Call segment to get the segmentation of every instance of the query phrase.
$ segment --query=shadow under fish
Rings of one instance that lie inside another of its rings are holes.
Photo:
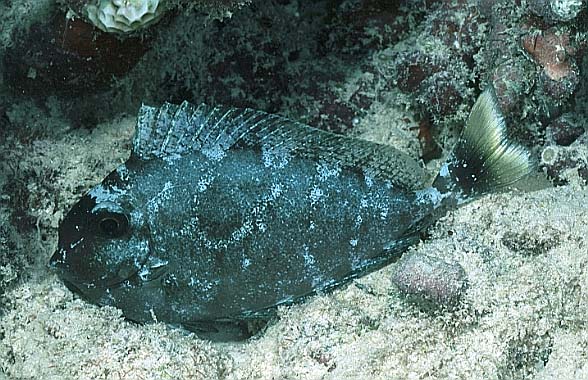
[[[180,325],[214,340],[247,338],[246,322],[271,318],[277,306],[291,304],[317,292],[326,291],[396,260],[408,247],[418,241],[420,232],[448,211],[480,194],[511,184],[532,170],[527,150],[506,140],[505,126],[492,89],[485,90],[476,101],[458,144],[431,186],[423,186],[424,174],[418,164],[392,147],[329,133],[274,115],[250,109],[166,104],[159,108],[141,107],[131,157],[81,198],[60,224],[58,249],[49,262],[67,285],[93,303],[118,307],[128,319],[140,322],[159,321]]]

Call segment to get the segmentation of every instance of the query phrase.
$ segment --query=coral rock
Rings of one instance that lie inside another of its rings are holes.
[[[546,129],[546,136],[549,142],[562,146],[568,146],[578,139],[584,132],[584,128],[580,124],[579,120],[572,114],[565,114],[550,123]]]
[[[557,81],[569,75],[572,70],[572,65],[568,57],[575,52],[570,46],[569,35],[566,33],[558,34],[552,29],[546,31],[534,34],[530,34],[525,36],[522,41],[523,47],[531,56],[543,69],[548,78]]]
[[[566,76],[558,80],[551,79],[544,71],[539,77],[538,84],[545,94],[557,101],[565,100],[573,93],[574,93],[579,83],[579,74],[575,65],[570,66],[570,70]]]
[[[588,181],[588,137],[584,134],[569,146],[565,147],[552,145],[545,147],[541,154],[541,160],[540,165],[549,178],[552,180],[555,185],[564,185],[570,182],[570,180],[579,180],[580,183],[586,184]]]
[[[581,10],[583,5],[583,0],[530,0],[528,5],[531,12],[541,17],[547,22],[568,21],[574,19]]]
[[[533,59],[543,69],[538,78],[538,87],[544,93],[553,99],[559,101],[566,99],[575,91],[579,82],[579,73],[574,57],[577,52],[570,44],[569,33],[558,31],[555,27],[547,30],[529,34],[522,38],[522,45],[525,50]]]
[[[533,65],[526,61],[518,60],[514,58],[498,65],[494,70],[492,77],[492,82],[501,110],[505,116],[510,116],[511,113],[519,112],[522,105],[533,84],[533,68],[528,67]]]
[[[20,92],[37,97],[45,97],[51,94],[59,93],[70,96],[76,96],[82,93],[88,94],[107,88],[114,77],[123,77],[134,66],[148,49],[148,39],[130,38],[121,40],[110,34],[100,32],[80,18],[69,20],[58,11],[51,19],[44,23],[32,25],[29,32],[19,38],[7,52],[4,62],[9,63],[4,74],[4,80],[11,87]]]

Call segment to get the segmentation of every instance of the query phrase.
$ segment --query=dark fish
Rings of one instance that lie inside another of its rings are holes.
[[[249,320],[268,318],[277,305],[290,304],[314,293],[326,291],[397,259],[409,246],[417,241],[421,231],[450,209],[474,196],[510,184],[525,175],[531,168],[527,151],[505,140],[505,126],[492,91],[487,89],[475,103],[462,137],[431,187],[422,186],[424,174],[417,164],[391,147],[333,134],[252,109],[166,104],[160,108],[141,107],[131,157],[81,198],[64,219],[59,230],[59,248],[50,261],[68,286],[96,304],[119,307],[128,319],[143,322],[156,320],[179,324],[203,333]]]

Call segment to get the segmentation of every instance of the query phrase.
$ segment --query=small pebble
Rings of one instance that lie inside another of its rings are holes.
[[[467,288],[467,277],[465,271],[461,265],[457,262],[449,263],[438,258],[426,255],[413,253],[405,256],[399,261],[392,276],[392,281],[403,294],[407,296],[407,299],[423,306],[450,307],[456,306]]]

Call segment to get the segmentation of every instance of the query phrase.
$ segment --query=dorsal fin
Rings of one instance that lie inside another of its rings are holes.
[[[293,121],[281,116],[247,108],[236,108],[221,106],[214,107],[203,104],[196,107],[184,101],[180,106],[167,103],[158,108],[143,105],[139,112],[135,137],[133,141],[133,155],[142,160],[178,156],[195,152],[225,152],[232,148],[248,147],[285,152],[292,155],[313,159],[318,161],[336,163],[344,167],[365,171],[374,177],[389,180],[395,185],[408,189],[417,189],[423,186],[425,179],[425,172],[414,159],[392,147],[363,140],[335,134]]]

